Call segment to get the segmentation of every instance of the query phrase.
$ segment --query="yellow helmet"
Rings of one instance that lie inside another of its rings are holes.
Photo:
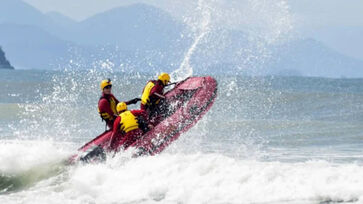
[[[127,110],[127,106],[125,102],[120,102],[119,104],[118,102],[116,109],[118,113],[122,112],[126,110]]]
[[[169,74],[168,74],[164,72],[162,73],[158,76],[158,80],[161,80],[164,85],[166,85],[170,82],[170,78]]]
[[[112,86],[112,84],[111,79],[105,79],[107,80],[102,80],[100,86],[100,87],[103,92],[103,89],[107,86]]]

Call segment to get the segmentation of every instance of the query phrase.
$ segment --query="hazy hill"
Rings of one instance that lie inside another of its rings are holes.
[[[46,17],[40,12],[36,9],[20,0],[1,0],[0,3],[0,23],[16,24],[25,25],[33,25],[42,26],[50,23],[48,18]]]
[[[86,68],[95,61],[110,59],[115,60],[116,64],[130,64],[136,67],[159,67],[165,64],[176,64],[176,59],[180,60],[181,56],[184,52],[179,43],[175,42],[180,38],[180,34],[184,28],[183,25],[175,21],[168,13],[156,8],[142,4],[138,4],[127,7],[116,8],[94,16],[82,22],[77,23],[66,17],[58,13],[48,13],[45,15],[20,0],[2,0],[0,3],[0,8],[7,13],[0,14],[2,17],[0,21],[0,41],[8,51],[8,55],[12,62],[19,67],[36,68],[46,68],[50,65],[56,65],[61,62],[66,62],[68,58],[80,60]]]
[[[98,14],[75,25],[70,31],[67,37],[68,40],[79,43],[84,45],[111,48],[112,52],[115,50],[121,54],[113,53],[124,58],[118,61],[125,61],[122,63],[132,64],[137,67],[144,68],[152,67],[156,68],[161,66],[169,68],[170,64],[175,64],[180,62],[186,48],[190,44],[189,41],[181,40],[181,35],[186,26],[173,19],[171,15],[164,11],[158,8],[143,4],[135,4],[125,7],[120,7]]]
[[[53,11],[54,12],[49,12],[44,15],[49,18],[53,23],[53,24],[66,28],[73,26],[77,23],[72,19],[61,14]]]
[[[44,14],[30,5],[20,0],[0,0],[0,24],[23,25],[31,26],[35,26],[54,35],[61,39],[65,40],[64,36],[75,22],[69,18],[66,17],[56,12],[52,12]]]
[[[171,15],[161,9],[143,4],[135,4],[130,6],[116,8],[93,16],[81,22],[76,22],[58,13],[43,14],[35,9],[19,0],[0,0],[0,42],[7,51],[7,56],[14,66],[47,69],[67,66],[70,59],[82,65],[80,68],[88,68],[94,66],[95,62],[110,60],[117,66],[124,64],[132,66],[135,70],[160,69],[171,71],[179,66],[192,42],[191,38],[184,24],[173,19]],[[272,74],[341,77],[363,77],[363,62],[343,55],[317,41],[309,39],[291,41],[281,45],[272,45],[261,46],[264,41],[238,30],[220,30],[211,31],[200,43],[191,58],[190,63],[202,73],[221,72],[255,74]]]
[[[299,73],[305,76],[314,76],[337,77],[363,77],[363,61],[343,55],[319,42],[312,39],[303,39],[290,42],[274,49],[273,60],[270,66],[277,74],[283,70],[297,71],[294,73]]]
[[[171,15],[160,9],[143,4],[135,4],[130,6],[116,8],[96,15],[77,24],[73,29],[71,39],[84,44],[100,45],[111,44],[122,46],[122,48],[126,50],[161,49],[171,47],[172,43],[181,38],[180,35],[184,28],[182,24],[174,20]]]
[[[351,56],[355,58],[363,60],[363,41],[361,40],[363,35],[363,26],[342,26],[338,27],[334,26],[335,27],[325,27],[319,28],[309,32],[305,31],[303,34],[317,40],[334,49],[338,50],[342,53],[346,55]]]
[[[363,77],[363,61],[346,56],[339,53],[320,42],[312,39],[298,39],[287,41],[281,44],[275,44],[258,47],[257,45],[263,45],[263,39],[254,38],[252,41],[247,34],[241,31],[235,30],[217,30],[206,36],[205,42],[198,47],[191,61],[196,67],[201,68],[203,73],[207,73],[211,71],[228,73],[255,74],[259,75],[264,74],[304,76],[346,77]]]
[[[67,52],[69,44],[63,41],[43,30],[37,27],[33,26],[18,25],[8,24],[0,24],[0,43],[4,48],[7,52],[7,56],[14,66],[22,68],[37,68],[46,69],[50,67],[49,64],[54,64],[62,58],[66,57]]]

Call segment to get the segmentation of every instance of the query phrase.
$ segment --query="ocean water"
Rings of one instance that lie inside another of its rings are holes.
[[[97,103],[100,95],[99,82],[107,76],[113,80],[113,92],[118,99],[127,100],[139,96],[147,80],[154,78],[156,73],[149,74],[91,70],[83,71],[66,70],[60,71],[0,70],[1,87],[0,92],[0,203],[352,203],[363,203],[363,79],[335,79],[300,77],[261,77],[214,75],[218,82],[218,95],[212,108],[191,130],[184,134],[159,155],[131,159],[131,152],[123,152],[113,157],[109,155],[107,163],[67,165],[63,162],[83,144],[103,132],[105,127],[97,113]],[[139,105],[131,105],[130,109],[138,109]]]

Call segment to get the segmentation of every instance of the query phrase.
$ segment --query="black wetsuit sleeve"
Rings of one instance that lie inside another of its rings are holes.
[[[141,101],[141,99],[139,98],[135,98],[131,100],[124,102],[127,104],[125,105],[135,104],[139,101]]]

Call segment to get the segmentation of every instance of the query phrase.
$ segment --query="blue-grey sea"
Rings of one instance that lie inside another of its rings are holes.
[[[218,82],[218,95],[212,108],[191,130],[184,134],[159,155],[132,159],[129,152],[123,152],[115,156],[109,156],[107,162],[99,164],[80,164],[68,166],[62,162],[83,144],[103,132],[105,128],[97,112],[97,103],[100,95],[99,82],[105,78],[113,79],[113,93],[121,101],[140,96],[146,81],[155,77],[157,73],[144,73],[88,70],[80,71],[71,70],[55,71],[29,70],[0,70],[0,203],[350,203],[363,203],[363,79],[337,79],[302,77],[214,75]],[[129,109],[138,109],[140,105],[131,105]]]

